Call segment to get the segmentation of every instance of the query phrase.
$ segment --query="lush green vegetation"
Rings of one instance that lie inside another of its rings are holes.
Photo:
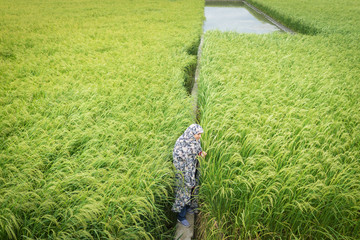
[[[356,1],[335,2],[322,0],[310,1],[251,0],[256,5],[295,29],[312,35],[289,35],[283,34],[251,35],[231,33],[211,32],[206,33],[202,55],[199,88],[199,101],[201,112],[201,124],[205,130],[203,138],[204,149],[208,150],[208,159],[202,162],[202,181],[200,191],[202,207],[199,235],[204,239],[360,239],[360,89],[359,80],[360,76],[359,21],[359,7]]]
[[[0,4],[0,233],[0,239],[156,239],[166,238],[171,234],[168,211],[171,205],[173,180],[171,154],[174,141],[191,122],[191,101],[183,85],[186,71],[194,62],[193,49],[199,40],[203,15],[203,2],[190,0],[176,1],[159,0],[149,1],[114,0],[100,1],[87,0],[55,1],[17,1],[3,0]]]
[[[191,101],[184,87],[190,87],[203,16],[203,2],[187,0],[119,1],[108,0],[99,2],[87,0],[45,2],[40,0],[22,1],[1,0],[0,8],[0,239],[171,239],[172,224],[169,218],[173,181],[171,153],[175,140],[191,122]],[[359,82],[360,43],[359,6],[355,0],[339,2],[318,0],[314,1],[253,0],[249,1],[299,32],[315,36],[274,34],[261,36],[214,32],[205,35],[199,91],[201,123],[206,132],[203,137],[204,148],[210,154],[202,163],[202,182],[201,193],[202,207],[200,235],[204,239],[234,238],[323,239],[360,239],[360,125]]]
[[[265,238],[311,238],[358,239],[360,235],[360,137],[360,93],[358,60],[359,50],[356,42],[349,40],[347,45],[339,45],[337,38],[295,36],[276,34],[259,36],[230,33],[211,32],[205,35],[199,91],[201,111],[201,123],[206,132],[203,138],[204,148],[208,150],[208,159],[202,162],[202,180],[201,193],[203,205],[203,239],[226,237],[247,239],[256,237]]]
[[[355,32],[359,34],[360,32],[360,5],[358,0],[345,0],[341,1],[331,0],[303,0],[299,1],[277,0],[249,0],[247,1],[263,10],[286,25],[299,32],[307,34],[330,33],[330,34],[337,33],[347,34]]]

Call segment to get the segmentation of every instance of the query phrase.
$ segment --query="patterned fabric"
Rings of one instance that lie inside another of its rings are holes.
[[[176,182],[176,192],[175,203],[173,204],[172,211],[176,212],[180,212],[182,208],[186,205],[191,205],[191,207],[196,208],[197,206],[197,201],[196,196],[198,192],[198,188],[197,187],[199,183],[199,173],[196,169],[198,162],[197,157],[202,150],[200,140],[196,140],[194,136],[196,134],[204,132],[201,126],[197,124],[191,124],[185,131],[177,140],[173,152],[173,162],[176,169],[176,175],[175,173]],[[193,199],[190,198],[193,194]]]

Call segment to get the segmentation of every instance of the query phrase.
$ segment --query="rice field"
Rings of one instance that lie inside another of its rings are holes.
[[[193,49],[199,42],[203,17],[203,1],[178,1],[155,0],[151,1],[110,0],[40,1],[2,0],[0,4],[0,233],[0,239],[168,239],[173,233],[172,215],[169,211],[173,197],[173,171],[171,155],[174,141],[192,121],[191,110],[191,100],[184,87],[188,68],[194,64]]]
[[[85,0],[44,2],[39,0],[1,0],[0,8],[0,239],[169,239],[173,237],[174,217],[170,210],[173,199],[173,183],[172,148],[177,138],[192,121],[192,100],[188,93],[195,64],[203,17],[204,1],[176,0],[101,1]],[[304,35],[267,34],[260,35],[213,32],[206,33],[203,48],[199,89],[200,122],[205,131],[202,143],[209,156],[201,162],[201,209],[198,239],[360,239],[360,233],[360,95],[359,6],[355,0],[339,2],[318,0],[314,1],[252,0],[250,2]]]
[[[202,142],[208,153],[208,158],[201,161],[201,180],[200,197],[202,202],[198,233],[198,239],[360,239],[360,233],[360,90],[360,70],[359,27],[356,1],[344,1],[341,9],[335,8],[331,1],[287,1],[275,0],[271,1],[251,0],[264,10],[296,30],[310,35],[289,35],[276,33],[264,35],[226,33],[215,31],[205,33],[199,83],[199,103],[201,115],[200,122],[205,131]],[[315,6],[321,6],[322,12]]]
[[[338,33],[343,34],[360,33],[360,5],[358,1],[354,0],[345,0],[341,1],[331,0],[326,1],[322,0],[317,0],[313,1],[309,0],[296,1],[278,0],[247,0],[252,4],[258,7],[294,30],[301,33],[313,35],[316,34],[333,34]]]

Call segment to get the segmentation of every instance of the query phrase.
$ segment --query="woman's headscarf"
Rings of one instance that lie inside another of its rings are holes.
[[[192,140],[194,138],[196,140],[194,137],[195,134],[202,133],[204,132],[202,127],[200,125],[196,124],[193,124],[189,126],[185,131],[181,137],[182,137],[187,140]]]
[[[174,156],[179,156],[177,157],[185,158],[190,156],[195,157],[201,150],[200,140],[196,140],[194,136],[195,134],[202,133],[204,132],[202,127],[200,125],[196,124],[191,124],[185,131],[178,139],[176,142],[174,149]]]

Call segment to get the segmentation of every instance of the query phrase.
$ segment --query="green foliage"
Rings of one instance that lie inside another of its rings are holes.
[[[326,34],[340,33],[343,34],[355,33],[360,34],[360,17],[360,3],[356,0],[345,0],[341,1],[331,0],[302,0],[298,1],[280,0],[247,0],[252,4],[266,12],[273,17],[277,19],[292,29],[301,33],[314,35],[319,33]]]
[[[204,239],[360,239],[360,233],[360,143],[360,87],[359,83],[360,71],[359,67],[360,53],[358,46],[359,36],[355,35],[306,36],[278,34],[254,35],[214,32],[207,32],[205,36],[201,62],[199,89],[199,102],[201,113],[201,124],[205,130],[203,138],[204,149],[208,151],[208,158],[201,162],[202,181],[200,191],[202,203],[202,227],[199,231]]]
[[[360,27],[358,19],[360,9],[357,1],[349,0],[340,2],[318,0],[312,1],[248,0],[253,4],[296,31],[314,36],[272,34],[268,35],[242,35],[231,33],[210,32],[206,34],[201,62],[202,66],[199,87],[199,102],[202,113],[201,122],[206,132],[202,140],[210,156],[202,164],[202,186],[200,195],[202,199],[202,222],[199,236],[208,239],[360,239],[360,166],[358,160],[360,156],[360,107],[359,102],[360,52],[357,45],[360,39]]]
[[[84,1],[1,1],[0,6],[0,167],[0,239],[167,239],[172,230],[168,213],[173,195],[172,189],[173,179],[171,152],[175,140],[191,122],[191,100],[183,86],[187,67],[193,62],[193,56],[189,56],[188,51],[199,38],[203,11],[203,1],[169,1],[165,0],[145,1]]]

